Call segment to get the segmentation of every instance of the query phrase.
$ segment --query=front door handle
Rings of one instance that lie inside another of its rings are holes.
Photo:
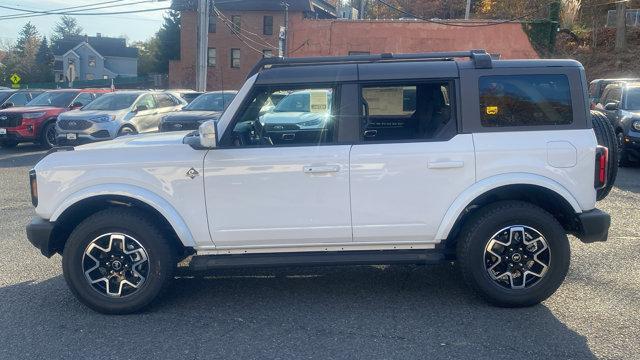
[[[307,166],[303,166],[303,172],[312,174],[315,173],[335,173],[340,171],[340,166],[338,165],[318,165],[316,166],[311,165]]]
[[[431,169],[446,169],[457,168],[461,168],[465,165],[463,161],[435,161],[433,162],[429,162],[428,164],[428,168]]]

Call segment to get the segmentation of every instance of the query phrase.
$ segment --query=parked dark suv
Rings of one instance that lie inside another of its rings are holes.
[[[591,81],[589,87],[589,97],[590,101],[591,109],[595,109],[596,105],[601,102],[601,99],[607,86],[611,84],[629,82],[636,82],[640,81],[640,78],[607,78],[605,79],[596,79]]]
[[[616,132],[620,154],[619,163],[622,167],[630,165],[632,161],[636,161],[640,159],[640,82],[634,83],[624,83],[616,83],[608,85],[604,91],[600,101],[597,105],[597,109],[602,110],[611,122]]]

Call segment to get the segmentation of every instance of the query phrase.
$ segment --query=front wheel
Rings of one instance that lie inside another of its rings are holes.
[[[487,206],[477,211],[463,228],[457,246],[458,261],[464,278],[468,285],[482,297],[494,305],[506,307],[521,307],[535,305],[548,298],[559,288],[567,273],[570,260],[570,251],[568,239],[563,228],[553,216],[544,210],[532,204],[519,201],[502,201]]]
[[[51,121],[45,125],[42,129],[40,143],[44,148],[49,149],[53,147],[57,144],[56,140],[57,132],[55,128],[55,121]]]
[[[89,217],[74,229],[65,246],[62,259],[64,277],[70,289],[81,302],[96,311],[108,314],[126,314],[141,310],[151,303],[172,279],[176,262],[167,239],[145,215],[135,210],[114,208],[101,211]]]

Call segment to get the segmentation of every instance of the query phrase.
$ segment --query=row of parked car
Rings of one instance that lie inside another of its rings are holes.
[[[640,78],[616,78],[614,79],[597,79],[592,81],[589,89],[589,93],[592,109],[602,112],[608,119],[615,130],[619,154],[619,166],[629,166],[640,160]]]
[[[71,145],[111,139],[123,135],[159,131],[195,130],[201,122],[219,117],[237,93],[236,91],[219,91],[204,93],[180,90],[162,91],[140,90],[113,91],[109,89],[69,89],[48,91],[33,89],[11,90],[0,90],[0,146],[7,148],[13,147],[22,142],[36,142],[47,148],[57,145]]]

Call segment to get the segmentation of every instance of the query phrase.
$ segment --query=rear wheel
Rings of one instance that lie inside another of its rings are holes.
[[[0,147],[5,148],[15,148],[18,144],[18,142],[14,140],[0,140]]]
[[[55,127],[55,121],[51,121],[45,125],[41,130],[40,141],[41,145],[46,148],[49,149],[57,145],[56,140],[57,133]]]
[[[608,195],[615,183],[617,176],[618,168],[618,164],[623,165],[623,158],[626,159],[626,157],[620,150],[619,142],[616,136],[616,133],[608,118],[602,112],[596,111],[591,111],[593,128],[599,145],[607,147],[609,151],[609,159],[607,171],[608,173],[607,184],[603,189],[597,190],[597,200],[602,200]]]
[[[477,211],[463,228],[457,246],[458,263],[467,284],[482,297],[494,305],[506,307],[519,307],[535,305],[546,299],[556,291],[563,281],[568,270],[570,254],[569,243],[563,228],[553,216],[544,210],[532,204],[518,201],[502,201],[487,206]]]
[[[125,314],[142,310],[154,300],[172,279],[176,262],[167,239],[145,215],[134,210],[126,209],[107,209],[90,216],[74,229],[65,246],[63,254],[63,271],[66,282],[76,297],[87,306],[98,312],[110,314]]]

